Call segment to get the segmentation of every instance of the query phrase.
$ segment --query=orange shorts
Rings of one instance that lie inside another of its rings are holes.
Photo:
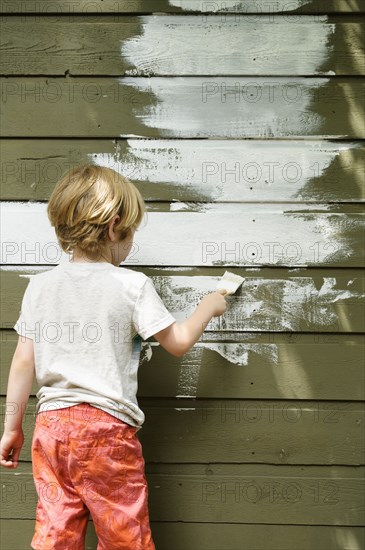
[[[38,413],[32,441],[32,463],[34,480],[38,496],[35,531],[31,544],[34,550],[85,550],[85,535],[90,513],[98,538],[97,550],[155,550],[150,528],[148,509],[148,489],[144,471],[145,464],[142,454],[142,447],[136,435],[136,428],[89,404],[83,403],[71,407]]]

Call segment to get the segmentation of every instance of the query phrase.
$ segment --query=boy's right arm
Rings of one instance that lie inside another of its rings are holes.
[[[226,310],[226,301],[221,292],[216,291],[204,296],[191,316],[181,323],[174,322],[168,327],[154,334],[154,338],[159,342],[165,350],[177,357],[181,357],[186,354],[189,350],[199,339],[212,317],[222,315]]]

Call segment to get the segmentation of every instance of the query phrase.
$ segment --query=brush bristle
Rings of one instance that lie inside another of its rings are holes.
[[[218,283],[216,289],[219,290],[226,290],[226,294],[234,294],[244,280],[244,278],[228,271],[226,271]]]

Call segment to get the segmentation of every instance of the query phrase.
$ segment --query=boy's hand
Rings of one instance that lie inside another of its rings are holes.
[[[16,468],[18,464],[19,455],[24,442],[23,430],[18,431],[8,432],[4,432],[0,444],[0,462],[1,466],[8,468]]]
[[[181,323],[174,322],[166,328],[154,334],[155,339],[170,353],[177,357],[181,357],[186,354],[189,350],[198,340],[204,331],[211,318],[221,315],[226,311],[227,307],[226,301],[221,291],[216,291],[208,293],[201,299],[195,310],[190,317]]]
[[[200,301],[213,309],[213,317],[222,315],[227,309],[227,304],[225,299],[223,295],[223,291],[214,291],[203,297],[204,298]]]

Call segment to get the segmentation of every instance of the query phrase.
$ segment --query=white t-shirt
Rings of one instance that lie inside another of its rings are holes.
[[[18,334],[33,339],[34,345],[36,378],[39,386],[37,408],[36,412],[67,407],[85,402],[101,409],[127,423],[140,429],[146,417],[137,402],[137,376],[142,338],[146,339],[176,321],[164,305],[155,288],[151,279],[144,274],[106,262],[82,263],[67,261],[47,271],[30,276],[30,280],[23,297],[20,315],[14,327]]]

